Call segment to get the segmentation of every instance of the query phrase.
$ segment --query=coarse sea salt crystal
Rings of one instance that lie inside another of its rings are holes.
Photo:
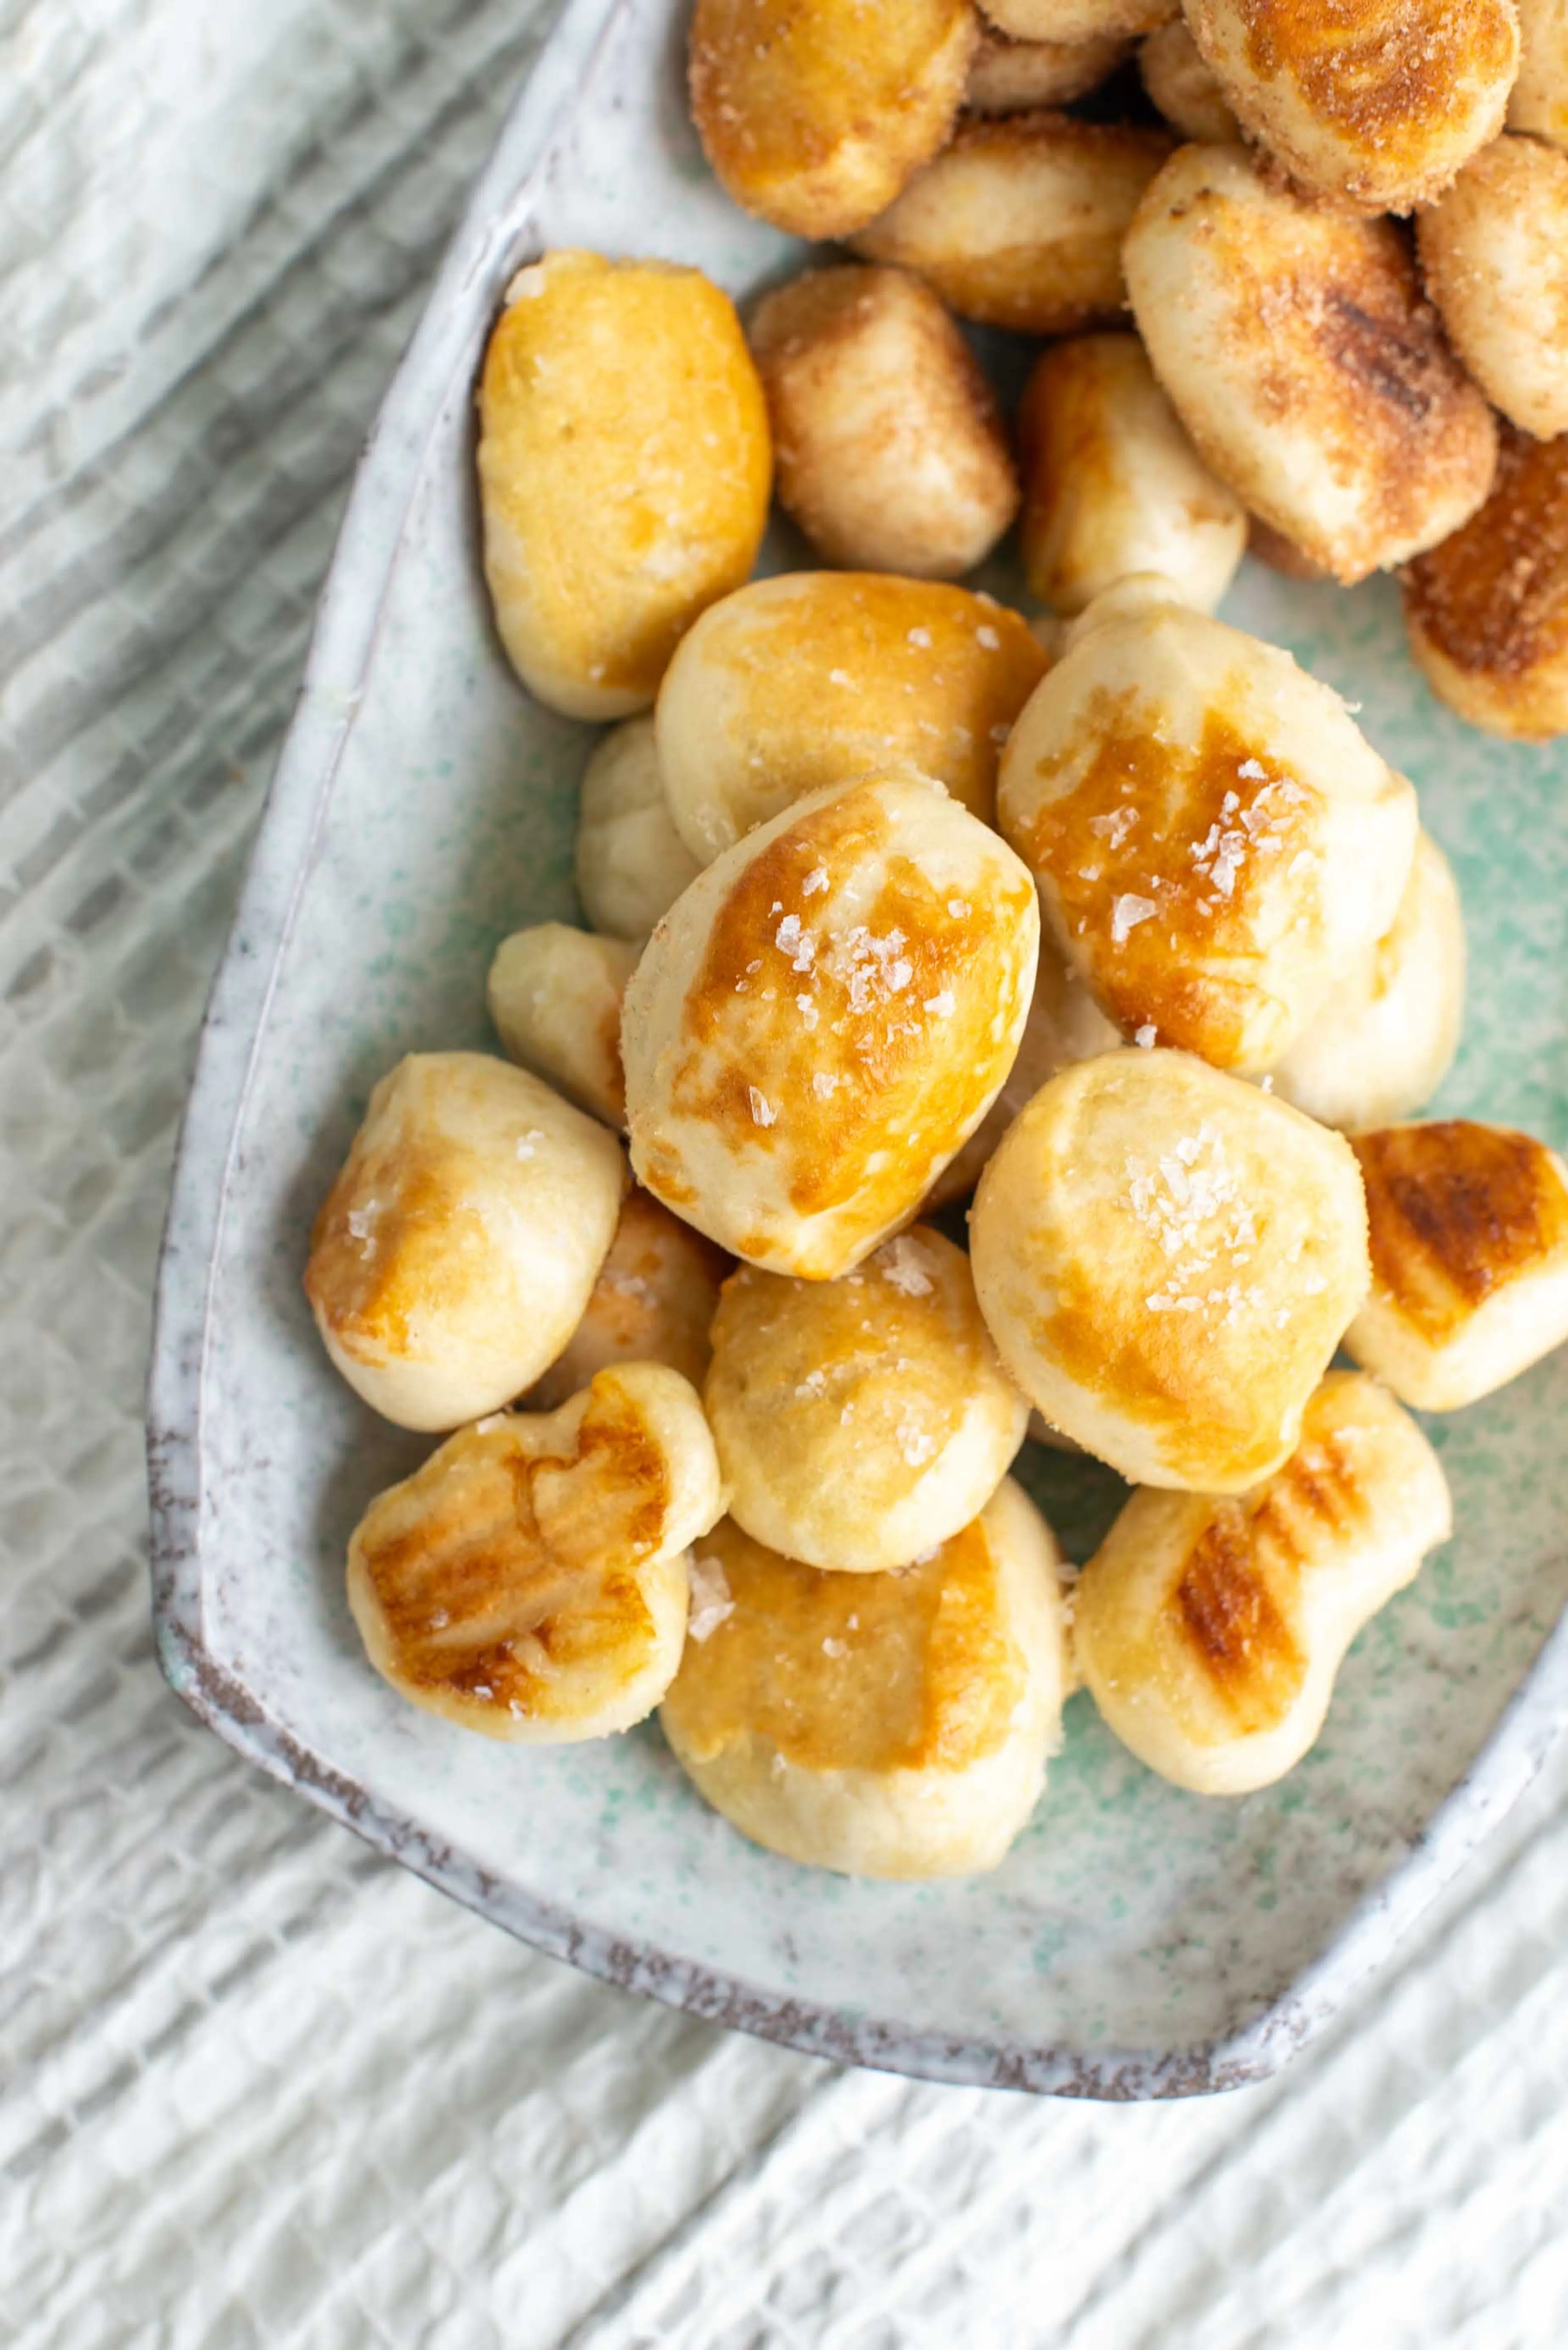
[[[957,897],[947,901],[946,910],[950,918],[956,920],[967,918],[971,910],[969,901]]]
[[[776,1113],[765,1097],[754,1086],[747,1088],[751,1115],[754,1123],[761,1128],[771,1128],[776,1121]]]
[[[975,632],[976,639],[982,649],[989,650],[998,650],[1001,647],[1001,639],[999,633],[992,628],[988,625],[978,627]]]
[[[802,885],[802,896],[808,898],[829,888],[830,878],[826,866],[818,865],[805,878]]]
[[[689,1567],[691,1600],[687,1629],[689,1637],[702,1644],[733,1611],[734,1603],[722,1563],[716,1556],[693,1557]]]
[[[823,1652],[831,1659],[837,1660],[848,1654],[848,1644],[845,1641],[829,1636],[823,1638],[821,1645]]]
[[[1137,1046],[1146,1050],[1154,1048],[1158,1036],[1158,1030],[1155,1023],[1149,1022],[1140,1025],[1135,1032],[1135,1042]]]
[[[932,642],[930,631],[923,627],[913,627],[908,632],[907,641],[912,646],[918,649],[929,649]]]
[[[884,1278],[904,1295],[916,1296],[929,1295],[934,1287],[929,1273],[930,1260],[919,1243],[908,1233],[889,1242],[878,1254],[878,1267]]]
[[[956,999],[951,990],[943,988],[936,994],[924,1000],[922,1009],[936,1017],[942,1018],[950,1017],[955,1010]]]
[[[819,1071],[813,1074],[813,1094],[819,1099],[829,1099],[836,1089],[840,1080],[836,1074]]]
[[[1153,899],[1133,893],[1123,893],[1113,901],[1112,917],[1112,938],[1115,944],[1123,944],[1133,929],[1157,913],[1157,908]]]

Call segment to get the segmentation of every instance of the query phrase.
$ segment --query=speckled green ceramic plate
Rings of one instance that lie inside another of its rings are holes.
[[[1457,1494],[1457,1536],[1355,1644],[1318,1748],[1282,1785],[1240,1802],[1202,1801],[1162,1783],[1119,1749],[1078,1697],[1039,1814],[999,1871],[970,1883],[889,1887],[803,1870],[748,1846],[691,1794],[655,1730],[558,1752],[489,1746],[400,1703],[365,1666],[342,1598],[343,1544],[366,1500],[428,1448],[378,1423],[328,1372],[299,1291],[309,1223],[378,1074],[406,1049],[486,1043],[483,984],[493,946],[520,922],[575,912],[569,875],[575,795],[588,734],[530,704],[497,654],[479,584],[472,486],[472,387],[486,323],[518,258],[562,243],[693,261],[741,295],[777,271],[791,248],[731,208],[706,177],[684,117],[672,0],[576,0],[495,158],[373,440],[334,569],[306,684],[209,1016],[181,1159],[163,1274],[151,1401],[157,1619],[171,1679],[229,1741],[501,1925],[615,1981],[814,2051],[950,2079],[1130,2097],[1226,2086],[1273,2069],[1381,1955],[1532,1770],[1563,1705],[1568,1645],[1552,1634],[1568,1584],[1568,1356],[1433,1431]],[[1474,987],[1463,1052],[1442,1099],[1568,1144],[1568,769],[1556,753],[1503,748],[1463,730],[1432,702],[1405,660],[1392,586],[1345,593],[1291,585],[1248,567],[1228,610],[1362,703],[1368,733],[1419,785],[1425,819],[1455,861],[1469,920]],[[1109,1473],[1040,1454],[1024,1473],[1074,1556],[1085,1556],[1118,1499]]]

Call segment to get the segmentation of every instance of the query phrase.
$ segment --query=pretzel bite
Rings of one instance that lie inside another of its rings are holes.
[[[1307,555],[1292,541],[1253,515],[1250,519],[1248,545],[1248,553],[1283,577],[1305,582],[1322,582],[1332,577],[1324,567]]]
[[[1189,147],[1178,151],[1149,188],[1130,227],[1123,255],[1133,312],[1156,372],[1203,460],[1265,522],[1346,585],[1407,557],[1455,531],[1486,497],[1495,463],[1496,434],[1489,406],[1449,350],[1434,310],[1423,300],[1408,244],[1391,223],[1356,220],[1293,197],[1238,147]]]
[[[1210,611],[1227,591],[1245,548],[1248,523],[1243,504],[1201,463],[1158,383],[1137,335],[1106,332],[1057,343],[1044,354],[1028,380],[1018,421],[1025,498],[1020,542],[1030,591],[1062,614],[1077,614],[1098,594],[1131,574],[1160,574],[1179,600]]]
[[[1184,20],[1179,16],[1148,34],[1139,46],[1138,68],[1147,95],[1160,114],[1184,140],[1210,144],[1235,142],[1240,135],[1238,123],[1213,74],[1200,54]]]
[[[1082,42],[1111,36],[1130,39],[1176,15],[1175,0],[985,0],[983,16],[1013,39],[1033,42]]]
[[[620,1007],[624,991],[638,959],[638,948],[627,941],[601,937],[552,921],[522,930],[505,940],[492,962],[487,986],[488,1009],[508,1058],[541,1076],[580,1107],[618,1129],[625,1123],[625,1094],[619,1045]]]
[[[1046,923],[1106,1014],[1127,1034],[1192,1050],[1223,1069],[1267,1069],[1302,1033],[1341,972],[1390,927],[1407,882],[1417,826],[1415,791],[1368,747],[1337,695],[1300,670],[1288,654],[1160,597],[1164,583],[1129,582],[1083,616],[1067,651],[1026,705],[1003,755],[998,806],[1002,830],[1036,874]]]
[[[1157,1049],[1110,1054],[1054,1076],[1017,1119],[983,1173],[971,1213],[971,1264],[981,1309],[1005,1366],[1047,1421],[1137,1482],[1210,1492],[1241,1492],[1272,1471],[1296,1445],[1303,1409],[1369,1285],[1366,1221],[1355,1156],[1345,1140],[1270,1096],[1185,1055]]]
[[[1127,40],[1120,34],[1103,34],[1072,41],[1013,39],[981,19],[980,40],[971,66],[963,104],[973,114],[998,116],[1063,106],[1097,88],[1116,69],[1127,51]]]
[[[630,1362],[659,1362],[677,1371],[700,1391],[711,1359],[710,1332],[722,1281],[732,1262],[722,1251],[635,1185],[626,1198],[611,1245],[581,1319],[564,1351],[534,1388],[527,1400],[532,1410],[553,1410],[607,1367]]]
[[[408,1056],[377,1084],[348,1158],[317,1219],[304,1284],[329,1357],[352,1388],[387,1419],[411,1430],[445,1430],[495,1409],[525,1389],[563,1347],[580,1318],[615,1232],[626,1175],[616,1139],[529,1073],[481,1053],[452,1052]]]
[[[1044,1784],[1046,1758],[1060,1746],[1062,1709],[1069,1685],[1058,1553],[1049,1529],[1020,1488],[1007,1480],[974,1523],[903,1571],[872,1576],[827,1574],[763,1549],[728,1518],[700,1545],[694,1563],[691,1636],[659,1719],[674,1754],[701,1795],[746,1836],[794,1860],[857,1876],[909,1879],[975,1873],[997,1866],[1029,1817]]]
[[[1023,1441],[1029,1407],[1003,1372],[981,1315],[966,1254],[929,1227],[918,1224],[877,1249],[857,1270],[832,1283],[789,1280],[743,1265],[726,1281],[712,1330],[712,1362],[703,1396],[736,1522],[755,1540],[814,1566],[858,1573],[891,1568],[959,1533],[990,1500]]]
[[[910,268],[930,283],[950,309],[970,319],[1025,333],[1053,335],[1116,317],[1126,307],[1120,244],[1145,189],[1169,151],[1168,139],[1157,130],[1086,123],[1064,115],[1040,110],[1000,119],[962,120],[950,143],[888,210],[849,242],[865,259]]]
[[[1372,1290],[1344,1340],[1355,1359],[1384,1379],[1401,1399],[1422,1410],[1448,1411],[1472,1403],[1511,1380],[1568,1339],[1568,1169],[1548,1147],[1513,1130],[1464,1119],[1392,1126],[1352,1139],[1365,1183],[1371,1237]]]
[[[1519,35],[1512,0],[1282,0],[1264,9],[1254,0],[1187,0],[1186,16],[1195,40],[1242,126],[1308,196],[1324,198],[1360,213],[1403,213],[1439,193],[1464,162],[1500,130],[1519,60]]]
[[[1012,1069],[986,1118],[940,1176],[925,1205],[931,1211],[967,1196],[1016,1116],[1051,1076],[1080,1061],[1119,1048],[1127,1040],[1101,1011],[1047,932],[1043,931],[1032,1003]]]
[[[1033,987],[1039,926],[1035,892],[1025,869],[997,837],[928,780],[878,776],[810,795],[726,852],[701,874],[655,932],[627,992],[622,1029],[634,1170],[645,1186],[731,1252],[773,1271],[824,1281],[846,1274],[907,1218],[990,1107],[1012,1065]]]
[[[1509,129],[1544,138],[1559,147],[1568,147],[1568,9],[1562,0],[1516,0],[1521,47],[1519,68],[1508,103],[1507,122]]]
[[[840,238],[879,213],[945,140],[961,99],[978,27],[966,0],[698,0],[690,36],[690,92],[692,116],[709,161],[733,202],[792,234],[815,239]]]
[[[862,773],[904,771],[931,776],[982,821],[993,820],[999,744],[1048,665],[1048,658],[1018,614],[955,587],[876,576],[802,572],[755,582],[712,610],[684,643],[661,689],[656,717],[659,761],[673,821],[692,854],[704,863],[806,794]]]
[[[1405,616],[1412,655],[1436,693],[1469,723],[1499,735],[1542,742],[1568,730],[1568,433],[1541,443],[1504,428],[1495,490],[1467,526],[1410,565],[1405,579]]]
[[[412,1477],[383,1492],[369,1508],[348,1546],[348,1597],[372,1665],[405,1699],[464,1728],[511,1743],[567,1743],[618,1732],[647,1716],[668,1690],[680,1661],[688,1613],[688,1545],[711,1527],[724,1506],[713,1447],[694,1391],[677,1373],[658,1363],[631,1363],[598,1372],[589,1387],[549,1415],[497,1413],[452,1435]]]
[[[1436,1092],[1451,1064],[1459,1043],[1464,1007],[1466,941],[1459,894],[1448,861],[1425,831],[1419,833],[1407,887],[1392,927],[1334,988],[1305,1030],[1272,1071],[1274,1091],[1320,1122],[1345,1129],[1383,1125],[1417,1109]]]
[[[777,452],[779,499],[820,555],[832,564],[921,577],[954,577],[980,563],[1013,518],[1020,497],[1008,444],[991,391],[956,325],[924,282],[900,270],[851,266],[810,271],[763,299],[752,321],[751,342],[766,391]]]
[[[701,611],[749,576],[767,516],[771,465],[765,402],[732,302],[697,271],[659,263],[607,261],[586,252],[556,251],[516,274],[486,350],[480,390],[479,478],[485,570],[502,643],[523,681],[542,702],[572,717],[617,718],[649,704],[678,639]]]
[[[1521,431],[1545,440],[1568,430],[1568,155],[1531,137],[1504,136],[1471,160],[1442,198],[1417,219],[1417,245],[1426,286],[1458,354],[1491,400]]]
[[[1237,1499],[1137,1492],[1077,1582],[1074,1638],[1078,1667],[1109,1727],[1147,1766],[1179,1785],[1202,1794],[1239,1795],[1273,1783],[1303,1759],[1320,1733],[1345,1653],[1366,1622],[1416,1575],[1424,1555],[1451,1534],[1451,1506],[1442,1468],[1420,1429],[1372,1378],[1331,1372],[1307,1405],[1299,1446],[1278,1471]]]
[[[608,731],[591,753],[582,778],[575,864],[576,890],[592,929],[602,936],[641,941],[700,868],[674,827],[658,764],[652,716],[633,718]]]

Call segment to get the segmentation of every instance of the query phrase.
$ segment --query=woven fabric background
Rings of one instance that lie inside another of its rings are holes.
[[[1225,2100],[1143,2110],[1050,2105],[846,2074],[630,2002],[513,1946],[239,1764],[163,1690],[147,1630],[140,1403],[153,1265],[172,1143],[203,996],[292,695],[353,460],[469,182],[546,28],[527,0],[0,0],[0,1394],[4,1394],[0,1733],[0,2339],[20,2350],[940,2350],[992,2343],[1091,2350],[1560,2350],[1568,2334],[1568,1757],[1562,1757],[1391,1970],[1276,2085]]]

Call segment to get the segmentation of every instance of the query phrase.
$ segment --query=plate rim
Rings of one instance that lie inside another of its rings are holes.
[[[1407,1853],[1368,1890],[1282,1994],[1240,2027],[1179,2049],[1077,2046],[941,2033],[780,1993],[587,1923],[536,1893],[488,1871],[336,1770],[275,1719],[206,1644],[201,1534],[203,1409],[213,1278],[238,1141],[277,979],[317,851],[421,476],[421,458],[453,387],[455,353],[478,332],[466,312],[474,284],[500,285],[516,242],[515,217],[564,145],[599,55],[628,15],[659,0],[567,0],[499,132],[363,448],[322,591],[299,694],[261,811],[234,915],[201,1026],[159,1255],[146,1410],[152,1615],[160,1666],[176,1695],[227,1744],[384,1853],[526,1944],[618,1988],[816,2057],[939,2082],[1122,2102],[1211,2094],[1268,2080],[1334,2017],[1357,1985],[1378,1967],[1537,1773],[1560,1729],[1568,1686],[1568,1610],[1563,1611],[1466,1771],[1434,1810]]]

